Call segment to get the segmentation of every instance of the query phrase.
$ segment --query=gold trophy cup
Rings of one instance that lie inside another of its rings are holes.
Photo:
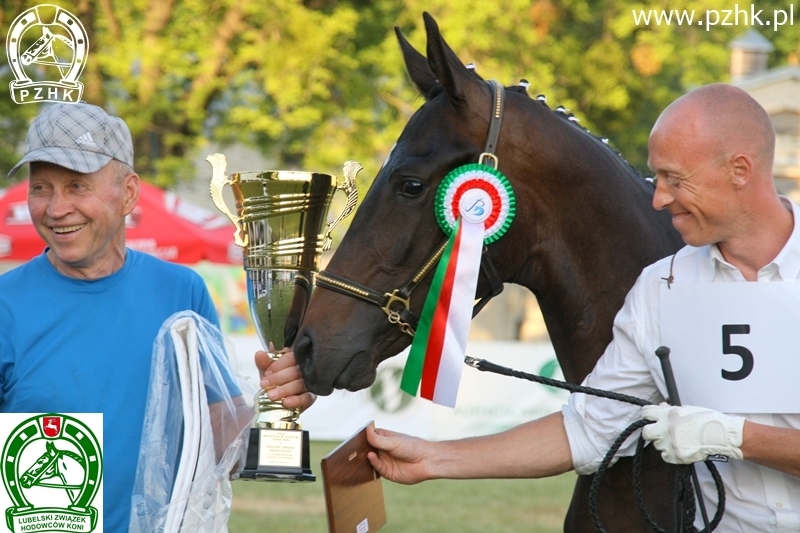
[[[351,161],[344,164],[344,182],[338,185],[335,176],[319,173],[295,171],[260,171],[235,173],[230,176],[225,175],[227,163],[224,154],[211,154],[206,159],[213,169],[210,191],[215,204],[235,225],[235,243],[244,248],[244,263],[251,316],[263,346],[272,359],[281,357],[284,347],[291,345],[301,322],[313,285],[312,276],[319,271],[319,262],[322,252],[331,246],[331,230],[354,210],[357,199],[355,178],[362,165]],[[243,479],[269,481],[316,481],[309,467],[309,438],[298,422],[299,410],[285,408],[281,402],[271,401],[262,389],[255,397],[256,414],[250,433],[246,464],[238,477]],[[348,196],[346,205],[339,217],[325,225],[332,198],[337,189],[343,190]],[[221,195],[224,185],[231,185],[238,214],[231,213]]]

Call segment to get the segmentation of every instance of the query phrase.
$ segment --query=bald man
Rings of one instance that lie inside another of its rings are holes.
[[[715,456],[727,493],[726,511],[718,530],[726,532],[800,531],[800,413],[800,409],[785,407],[786,399],[796,396],[789,378],[775,374],[776,389],[758,390],[749,385],[753,368],[742,355],[741,370],[711,368],[706,386],[688,396],[698,401],[690,407],[671,407],[663,403],[668,396],[656,350],[668,336],[670,324],[683,318],[663,311],[668,300],[684,310],[701,306],[703,316],[721,312],[705,291],[723,288],[727,291],[782,287],[765,283],[800,279],[800,231],[795,225],[800,207],[777,193],[772,179],[775,133],[765,110],[742,90],[720,83],[699,88],[676,100],[659,116],[649,139],[649,164],[657,176],[653,208],[668,210],[687,246],[674,255],[645,268],[615,319],[612,341],[583,385],[624,393],[648,400],[655,405],[643,408],[582,394],[573,394],[561,411],[495,435],[454,441],[432,442],[379,429],[367,432],[370,443],[379,451],[369,457],[377,472],[394,482],[411,483],[437,478],[507,478],[551,476],[574,469],[580,474],[594,473],[618,434],[632,422],[643,417],[655,422],[642,431],[670,463],[687,464]],[[718,495],[706,468],[697,468],[706,507],[714,509]],[[755,298],[769,309],[775,291],[756,291]],[[633,455],[637,439],[629,439],[618,455]],[[728,341],[740,349],[748,337],[733,337],[728,329]],[[734,383],[749,394],[727,392],[726,385]],[[688,362],[672,361],[678,375],[682,369]],[[757,353],[759,370],[765,367],[763,353]],[[694,526],[703,527],[699,511]],[[719,329],[710,332],[718,344]],[[713,403],[726,409],[706,408]],[[679,337],[690,337],[683,328]]]

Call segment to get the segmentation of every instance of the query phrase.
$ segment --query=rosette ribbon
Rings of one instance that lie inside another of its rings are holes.
[[[469,164],[453,170],[445,177],[437,190],[435,204],[437,221],[449,239],[434,275],[431,287],[426,298],[401,381],[401,389],[411,395],[417,395],[441,405],[455,407],[460,382],[484,244],[488,244],[500,238],[508,228],[515,214],[515,198],[510,184],[503,174],[491,167],[480,164]]]

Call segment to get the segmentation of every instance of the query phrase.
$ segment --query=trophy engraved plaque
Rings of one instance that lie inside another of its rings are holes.
[[[319,262],[322,252],[331,246],[331,230],[354,210],[357,199],[355,178],[362,165],[352,161],[345,164],[343,181],[339,185],[335,176],[320,173],[296,171],[265,171],[241,172],[226,176],[226,160],[223,154],[211,154],[206,159],[212,165],[211,195],[216,207],[233,221],[235,243],[244,248],[243,265],[246,272],[249,307],[254,325],[265,351],[274,359],[279,358],[286,347],[291,345],[298,330],[313,287],[313,275],[319,271]],[[310,469],[308,433],[298,424],[299,410],[285,408],[280,401],[271,401],[262,388],[255,397],[256,415],[250,431],[246,463],[238,478],[253,480],[301,482],[316,480]],[[347,203],[339,217],[325,224],[333,195],[338,188],[347,194]],[[224,202],[222,191],[225,185],[231,185],[237,213],[233,214]]]

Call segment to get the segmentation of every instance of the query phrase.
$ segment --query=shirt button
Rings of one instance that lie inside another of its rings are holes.
[[[776,507],[781,508],[783,507],[782,501],[781,503],[780,501],[775,503]]]

